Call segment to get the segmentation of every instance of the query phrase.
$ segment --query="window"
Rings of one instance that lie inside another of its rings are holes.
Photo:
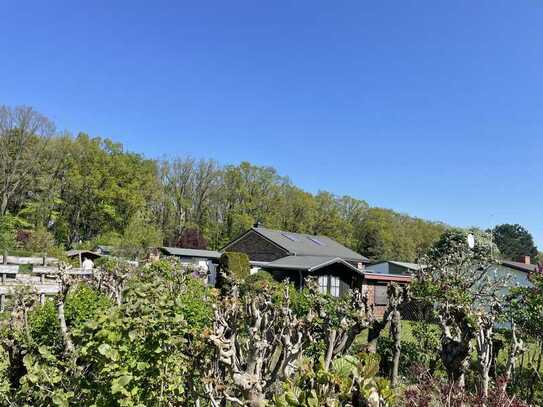
[[[387,286],[385,285],[375,285],[374,288],[374,304],[377,305],[387,305],[388,303]]]
[[[330,276],[330,294],[335,297],[339,297],[340,289],[340,281],[339,277],[335,276]]]
[[[340,297],[340,278],[336,276],[324,275],[318,276],[319,292],[323,294],[329,294],[335,297]]]
[[[328,276],[326,275],[322,275],[318,277],[319,288],[319,292],[323,294],[329,293],[328,292]]]

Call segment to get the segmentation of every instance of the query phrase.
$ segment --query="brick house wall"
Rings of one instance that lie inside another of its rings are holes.
[[[372,281],[367,281],[363,283],[363,290],[367,291],[368,299],[368,303],[371,307],[373,304],[373,311],[376,318],[382,318],[387,307],[387,305],[379,304],[375,304],[375,293],[377,285],[386,287],[386,285],[378,284]]]

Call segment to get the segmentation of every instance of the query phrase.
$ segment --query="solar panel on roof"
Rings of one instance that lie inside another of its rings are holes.
[[[320,246],[322,246],[325,244],[316,238],[312,237],[308,237],[309,241],[310,240],[316,244]]]
[[[292,241],[298,241],[299,239],[295,236],[289,234],[283,233],[282,234],[283,236]]]

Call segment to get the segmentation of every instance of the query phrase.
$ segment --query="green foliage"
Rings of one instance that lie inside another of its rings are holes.
[[[242,293],[246,291],[258,291],[268,289],[274,287],[279,287],[280,283],[276,282],[273,277],[269,272],[263,271],[258,271],[257,273],[251,274],[245,278],[240,288]]]
[[[125,230],[117,250],[126,257],[132,259],[137,259],[143,257],[149,250],[162,245],[162,234],[152,223],[148,217],[143,212],[137,212],[131,219]]]
[[[406,380],[413,380],[412,375],[412,370],[413,366],[423,366],[435,372],[439,360],[438,356],[439,336],[437,336],[437,343],[435,348],[424,349],[420,344],[409,341],[401,340],[401,348],[399,370],[399,375]],[[394,345],[393,340],[389,337],[383,336],[378,339],[377,346],[377,353],[381,356],[380,370],[380,374],[385,377],[389,377],[391,373],[394,353]]]
[[[279,175],[274,168],[254,165],[248,162],[223,166],[212,160],[195,160],[191,158],[177,158],[161,162],[145,159],[142,155],[126,151],[121,144],[82,133],[75,135],[63,134],[51,137],[54,125],[40,114],[27,107],[12,109],[3,107],[0,113],[9,116],[18,111],[29,115],[39,122],[42,134],[25,134],[20,144],[15,141],[22,136],[12,137],[16,129],[0,136],[0,143],[8,153],[5,168],[26,182],[17,181],[18,187],[12,191],[4,185],[1,214],[16,213],[29,229],[45,228],[55,236],[56,244],[72,248],[84,241],[83,247],[90,249],[98,242],[122,248],[132,257],[141,256],[144,250],[161,242],[174,247],[184,231],[192,229],[203,233],[197,241],[209,243],[210,248],[219,248],[249,228],[259,219],[268,228],[315,234],[324,234],[374,259],[398,259],[412,261],[436,239],[446,227],[383,209],[369,207],[367,202],[347,196],[337,196],[325,191],[311,194],[297,187],[286,177]],[[4,242],[0,228],[0,245],[13,247],[13,240]]]
[[[87,284],[83,283],[78,286],[68,294],[65,307],[66,321],[69,326],[75,329],[80,328],[83,324],[92,319],[97,315],[107,310],[111,305],[111,300],[107,298],[104,294],[99,292]]]
[[[225,283],[226,285],[230,279],[238,282],[245,280],[250,274],[250,265],[248,256],[244,253],[230,252],[226,252],[221,255],[219,262],[219,271],[217,286],[222,287]]]
[[[520,261],[522,256],[531,256],[533,261],[537,261],[538,254],[538,250],[534,242],[532,235],[525,228],[518,224],[503,224],[495,227],[492,231],[493,237],[497,246],[498,247],[503,258],[514,261]]]
[[[74,329],[79,328],[85,323],[107,309],[111,305],[111,301],[103,294],[85,284],[81,284],[69,293],[66,300],[65,309],[66,321],[69,327]],[[31,335],[34,342],[39,345],[45,345],[60,354],[63,347],[55,302],[51,300],[47,300],[43,305],[37,305],[29,314],[29,323]]]
[[[45,345],[53,349],[57,352],[60,352],[62,348],[62,340],[60,334],[60,328],[58,320],[56,307],[54,301],[48,300],[42,305],[36,306],[29,314],[29,323],[31,336],[37,345]]]
[[[357,249],[365,255],[375,260],[385,260],[396,259],[406,261],[417,261],[420,256],[426,252],[433,243],[437,241],[446,228],[444,224],[427,222],[419,219],[400,214],[390,210],[378,208],[370,208],[361,219],[356,231],[357,235]]]
[[[0,405],[8,405],[9,399],[8,395],[10,391],[11,385],[9,379],[9,371],[10,367],[9,356],[7,352],[0,346]]]
[[[438,353],[440,346],[440,328],[435,324],[424,322],[412,322],[411,332],[414,339],[414,343],[416,350],[419,364],[433,371],[435,370],[439,362]]]
[[[121,306],[113,308],[85,324],[77,335],[77,341],[81,347],[80,358],[82,362],[91,364],[100,374],[84,386],[83,393],[90,399],[95,399],[98,406],[115,405],[127,406],[174,402],[178,404],[192,400],[190,390],[196,383],[194,376],[198,374],[192,363],[197,354],[206,351],[197,337],[212,321],[214,295],[203,283],[200,278],[191,276],[190,270],[183,270],[174,263],[163,261],[147,267],[141,275],[131,280]]]
[[[27,249],[34,253],[40,253],[44,255],[48,254],[55,246],[55,242],[54,237],[48,230],[43,227],[39,227],[31,232],[29,241],[27,242],[26,249]]]
[[[12,249],[16,247],[16,242],[15,237],[17,228],[21,226],[21,220],[17,217],[13,216],[9,214],[5,214],[4,216],[0,216],[0,248],[2,256],[4,250]]]
[[[65,374],[66,365],[53,354],[50,351],[47,346],[40,346],[36,352],[25,354],[23,361],[26,373],[21,379],[17,393],[17,398],[21,405],[68,407],[72,398],[74,398],[74,392],[69,389],[71,382],[70,377]]]
[[[393,404],[396,397],[387,380],[377,377],[379,366],[379,359],[372,354],[362,354],[358,356],[348,355],[334,360],[328,370],[324,368],[323,357],[316,366],[311,360],[305,359],[301,361],[301,368],[296,376],[285,383],[283,392],[274,398],[275,405],[279,407],[298,406],[311,406],[315,407],[322,406],[337,407],[347,405],[368,405],[385,407]]]

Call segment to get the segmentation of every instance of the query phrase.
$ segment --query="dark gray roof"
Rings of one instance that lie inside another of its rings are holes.
[[[338,257],[347,260],[351,260],[363,262],[368,262],[367,258],[342,245],[329,237],[297,233],[287,232],[259,227],[254,227],[253,230],[260,234],[277,245],[287,250],[290,254],[298,256]]]
[[[192,249],[172,247],[160,247],[160,250],[164,253],[168,255],[184,257],[195,257],[202,258],[217,259],[221,257],[221,253],[217,251],[205,250]]]
[[[261,267],[272,269],[288,269],[299,270],[314,271],[331,264],[340,263],[360,273],[363,272],[339,257],[321,256],[287,256],[265,264]]]
[[[523,262],[506,261],[502,261],[501,264],[507,267],[526,272],[528,273],[536,271],[538,267],[537,265],[522,263]]]

